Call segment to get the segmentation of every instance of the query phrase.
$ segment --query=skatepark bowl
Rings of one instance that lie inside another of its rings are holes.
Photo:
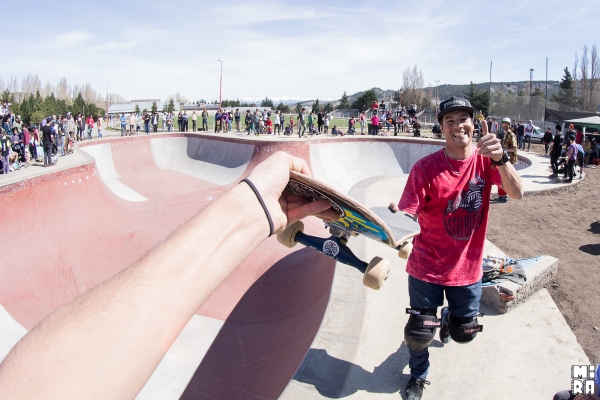
[[[176,134],[108,139],[81,143],[76,150],[84,162],[0,188],[0,210],[21,210],[4,214],[3,252],[1,269],[3,284],[0,293],[0,360],[24,334],[55,309],[138,260],[182,224],[244,178],[253,167],[276,151],[284,151],[307,160],[314,176],[371,207],[399,200],[408,171],[418,159],[441,148],[441,141],[369,140],[256,141],[221,137]],[[402,322],[391,328],[365,319],[384,314],[373,312],[372,307],[391,308],[402,310],[386,316],[390,320],[404,318],[402,311],[408,306],[404,265],[392,250],[358,236],[350,244],[356,255],[365,260],[381,252],[392,261],[393,273],[379,293],[363,287],[361,273],[301,245],[288,249],[271,236],[255,250],[197,312],[180,335],[140,394],[138,399],[216,399],[339,398],[364,393],[366,397],[396,395],[408,378],[404,369],[409,356],[402,340]],[[380,361],[362,363],[359,346],[374,342],[367,333],[379,343],[372,352]],[[330,236],[319,219],[305,219],[307,233],[324,237]],[[519,168],[531,165],[525,158]]]

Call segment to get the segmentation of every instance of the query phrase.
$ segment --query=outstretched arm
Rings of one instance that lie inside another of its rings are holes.
[[[177,230],[163,243],[138,262],[54,312],[28,333],[13,349],[0,366],[0,398],[131,399],[140,391],[178,335],[197,310],[252,250],[269,235],[269,226],[265,213],[251,188],[244,182],[229,191]],[[275,232],[283,230],[287,224],[311,214],[317,214],[326,219],[338,218],[327,201],[310,203],[293,196],[282,195],[291,170],[308,173],[306,162],[285,153],[276,153],[253,170],[249,177],[261,194],[273,220]]]

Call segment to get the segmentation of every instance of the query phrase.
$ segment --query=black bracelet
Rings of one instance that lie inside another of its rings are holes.
[[[263,209],[265,213],[269,223],[269,227],[270,231],[269,233],[269,237],[273,235],[274,231],[274,228],[272,219],[268,210],[260,194],[254,185],[248,178],[244,178],[239,182],[244,182],[248,184],[248,186],[252,189]]]

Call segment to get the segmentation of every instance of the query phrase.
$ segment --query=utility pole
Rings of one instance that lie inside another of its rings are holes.
[[[544,118],[544,128],[546,128],[546,112],[547,108],[548,90],[548,57],[546,57],[546,70],[545,95],[545,99]]]
[[[436,104],[435,102],[436,108],[436,117],[437,119],[438,109],[438,101],[439,97],[438,96],[438,92],[439,80],[436,80]]]
[[[223,62],[227,61],[223,59],[218,59],[218,60],[221,64],[220,81],[220,93],[219,108],[221,108],[222,102],[222,74]]]
[[[529,118],[527,119],[532,119],[533,121],[531,110],[532,89],[532,81],[533,73],[534,69],[530,69],[530,78],[529,97]]]

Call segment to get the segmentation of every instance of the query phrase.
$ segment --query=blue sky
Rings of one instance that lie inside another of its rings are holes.
[[[223,67],[223,98],[338,98],[345,90],[348,94],[374,87],[397,90],[401,85],[402,72],[415,64],[422,69],[426,84],[485,82],[489,80],[489,64],[493,61],[492,80],[497,81],[529,80],[529,68],[535,68],[534,80],[545,79],[545,58],[549,56],[549,80],[560,80],[565,65],[572,69],[575,53],[599,40],[600,3],[596,0],[569,2],[551,0],[467,1],[292,1],[218,2],[196,1],[109,1],[99,2],[25,0],[4,5],[3,36],[10,49],[0,64],[0,77],[6,82],[12,75],[21,79],[29,73],[37,74],[43,82],[56,83],[63,75],[71,85],[90,82],[96,90],[105,91],[107,81],[111,81],[110,90],[129,98],[164,98],[178,91],[190,100],[219,98],[219,57],[226,60]],[[46,15],[49,23],[38,24]]]

